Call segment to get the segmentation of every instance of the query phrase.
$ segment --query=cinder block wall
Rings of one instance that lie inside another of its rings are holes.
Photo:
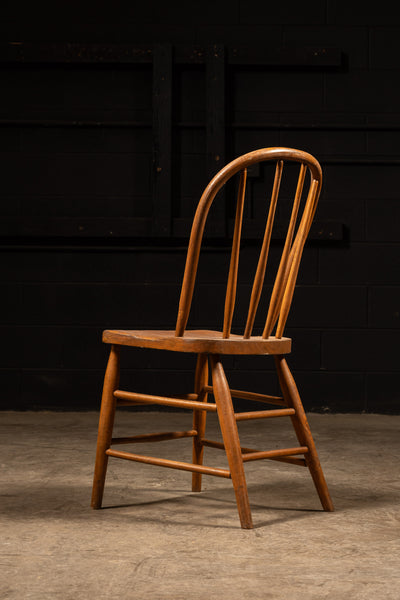
[[[335,239],[310,240],[305,253],[288,330],[295,340],[291,362],[307,409],[338,412],[399,412],[400,243],[399,149],[400,133],[400,23],[395,3],[327,1],[271,3],[256,0],[195,3],[135,2],[122,19],[118,6],[96,7],[96,16],[82,9],[78,25],[69,3],[55,4],[48,26],[32,5],[4,8],[0,31],[3,42],[128,44],[224,44],[228,50],[239,44],[254,48],[337,48],[341,54],[340,65],[332,68],[279,67],[228,69],[226,160],[261,146],[287,145],[308,150],[322,162],[324,186],[316,221],[333,224],[343,233]],[[173,328],[185,255],[182,235],[161,239],[143,235],[130,237],[129,223],[151,220],[152,133],[151,128],[152,82],[149,69],[82,67],[23,65],[1,61],[0,142],[2,173],[0,180],[0,244],[1,358],[0,365],[1,409],[92,409],[98,406],[107,352],[100,341],[102,328]],[[175,76],[174,133],[174,215],[188,219],[207,180],[204,120],[206,108],[204,74],[200,68],[181,67]],[[189,391],[196,357],[133,351],[123,355],[123,380],[144,391]],[[199,310],[208,311],[209,327],[219,326],[211,300],[220,298],[229,250],[221,240],[208,243],[200,268],[198,294],[191,325],[205,324]],[[233,386],[275,390],[277,385],[267,358],[227,359],[226,365]],[[143,121],[143,127],[71,127],[61,122],[82,121]],[[256,254],[253,241],[244,243],[244,273]],[[116,243],[110,234],[114,223],[121,233]],[[250,283],[245,277],[238,292],[243,295]],[[32,123],[37,120],[53,122],[46,126]]]

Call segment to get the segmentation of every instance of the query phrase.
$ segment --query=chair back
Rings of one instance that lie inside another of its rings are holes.
[[[251,337],[263,287],[273,228],[284,169],[286,162],[299,164],[298,177],[281,257],[273,285],[262,337],[266,339],[273,335],[274,327],[276,338],[281,338],[286,324],[292,300],[303,249],[315,212],[322,185],[322,172],[318,161],[310,154],[296,149],[277,147],[256,150],[236,158],[217,173],[203,192],[194,217],[190,238],[181,292],[175,335],[180,338],[184,334],[188,319],[193,295],[198,263],[204,230],[209,210],[218,192],[234,175],[239,174],[235,221],[225,302],[222,337],[229,339],[235,306],[244,203],[246,194],[247,171],[254,163],[275,162],[275,172],[264,234],[252,288],[243,336],[245,340]]]

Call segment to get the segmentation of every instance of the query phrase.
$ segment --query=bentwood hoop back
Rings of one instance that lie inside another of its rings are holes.
[[[195,214],[190,238],[175,330],[105,330],[102,341],[112,345],[105,377],[100,417],[92,502],[92,508],[101,508],[108,458],[113,457],[184,470],[192,471],[192,491],[200,491],[202,473],[232,479],[242,528],[253,528],[244,469],[244,462],[262,459],[275,460],[308,467],[324,509],[331,512],[333,506],[297,388],[284,356],[291,351],[291,339],[283,336],[293,296],[303,250],[315,212],[322,185],[322,173],[318,161],[308,153],[296,149],[274,147],[257,150],[238,157],[217,173],[206,188],[200,200]],[[187,329],[203,235],[209,210],[219,191],[233,177],[238,177],[236,211],[223,318],[220,331]],[[119,373],[119,349],[121,345],[198,354],[193,391],[183,396],[157,396],[118,389]],[[256,163],[272,163],[275,167],[270,199],[266,203],[267,210],[266,223],[242,334],[231,334],[236,299],[241,239],[248,169]],[[185,408],[193,412],[192,427],[185,431],[160,432],[121,438],[112,437],[115,410],[118,405],[142,405],[147,404]],[[230,388],[223,368],[222,357],[227,354],[273,355],[282,395],[278,397]],[[287,164],[297,163],[297,182],[294,187],[281,257],[276,273],[261,335],[253,335],[253,329],[262,294],[276,212]],[[242,420],[273,418],[290,416],[299,443],[298,447],[269,450],[252,449],[241,446],[237,425]],[[193,454],[191,463],[133,453],[113,449],[115,445],[158,441],[192,437]],[[229,470],[203,465],[204,447],[226,450]],[[217,413],[221,429],[223,444],[205,438],[206,416],[208,411]],[[235,412],[231,398],[239,398],[274,405],[280,408],[247,412]],[[215,402],[208,402],[208,394],[214,395]],[[209,363],[211,368],[212,386],[209,381]]]

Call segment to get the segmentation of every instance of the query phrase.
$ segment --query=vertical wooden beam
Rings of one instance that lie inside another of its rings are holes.
[[[249,501],[239,436],[236,423],[229,386],[219,356],[211,354],[210,359],[212,370],[212,376],[214,395],[217,408],[218,417],[234,489],[242,529],[252,529],[253,527],[251,511]]]
[[[169,236],[171,232],[172,177],[172,48],[170,44],[154,45],[153,54],[153,182],[153,217],[152,234],[158,236]]]
[[[329,492],[319,459],[315,445],[307,419],[294,378],[290,371],[285,358],[282,354],[274,357],[282,394],[288,407],[295,409],[295,415],[291,417],[292,422],[295,432],[300,444],[308,447],[308,453],[305,454],[305,460],[308,467],[316,488],[322,505],[325,511],[334,511],[334,507]]]
[[[209,180],[225,165],[226,157],[225,148],[226,144],[225,137],[225,49],[222,44],[214,44],[206,49],[206,84],[207,104],[206,108],[207,122],[206,126],[207,146],[207,171]],[[216,199],[216,203],[213,212],[218,222],[218,226],[214,232],[217,235],[225,235],[226,231],[226,211],[224,190],[223,189]]]
[[[239,261],[240,245],[242,226],[244,202],[246,189],[247,173],[247,169],[244,169],[240,175],[234,231],[229,272],[224,311],[223,338],[229,338],[232,322],[236,298],[237,281]]]
[[[202,465],[203,461],[204,447],[202,441],[205,435],[207,411],[193,410],[193,429],[197,430],[197,434],[193,439],[193,443],[192,462],[197,465]],[[205,389],[208,384],[208,355],[204,354],[198,354],[195,377],[195,393],[198,394],[200,401],[207,402],[208,395]],[[192,472],[192,492],[200,492],[202,483],[202,474],[197,472]]]
[[[108,460],[108,456],[105,452],[110,448],[112,437],[116,405],[116,400],[113,394],[118,387],[120,366],[120,347],[115,345],[111,345],[110,353],[104,380],[102,399],[99,422],[95,468],[93,483],[91,507],[95,509],[99,509],[102,503]]]
[[[279,160],[276,165],[275,175],[272,194],[264,236],[253,284],[247,320],[245,328],[244,336],[245,340],[250,338],[253,328],[255,318],[262,292],[269,251],[277,203],[280,188],[283,166],[283,160]]]

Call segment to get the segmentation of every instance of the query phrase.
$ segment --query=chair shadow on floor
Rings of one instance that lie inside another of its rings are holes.
[[[2,517],[4,521],[8,519],[52,520],[61,519],[72,522],[102,520],[106,511],[108,516],[113,515],[113,523],[117,521],[128,526],[133,525],[139,520],[143,523],[144,512],[146,522],[174,526],[199,525],[214,528],[237,528],[234,508],[235,498],[230,485],[206,490],[200,493],[193,493],[182,485],[160,488],[151,486],[129,489],[129,497],[133,492],[138,500],[121,503],[114,503],[113,498],[120,500],[127,492],[127,486],[111,485],[102,511],[87,512],[87,485],[58,484],[52,482],[47,484],[17,484],[8,486],[7,493],[2,494]],[[270,527],[277,524],[324,514],[313,497],[312,483],[298,482],[297,489],[290,484],[290,479],[286,478],[272,484],[248,484],[253,500],[251,504],[253,510],[259,517],[257,528]],[[379,488],[376,479],[369,487],[365,484],[351,485],[347,479],[340,482],[334,481],[331,487],[339,512],[348,512],[352,513],[392,506],[398,509],[398,491]],[[338,513],[332,513],[331,519],[335,519]],[[270,512],[270,518],[265,518]],[[227,511],[223,510],[225,504]]]
[[[237,528],[234,514],[235,499],[230,486],[204,490],[200,495],[179,487],[172,487],[168,489],[140,488],[134,490],[139,498],[136,502],[132,502],[113,504],[107,503],[102,507],[109,513],[115,511],[122,513],[124,520],[142,519],[145,513],[146,521],[174,526],[199,525],[210,527]],[[271,486],[259,484],[249,484],[248,489],[252,497],[251,508],[258,517],[257,529],[305,518],[325,513],[313,497],[313,487],[307,482],[298,482],[297,491],[290,479],[285,479],[280,482],[276,482]],[[337,506],[337,512],[358,512],[381,507],[398,506],[398,493],[394,490],[377,492],[375,487],[371,489],[361,485],[351,486],[345,480],[342,484],[334,483],[331,487]],[[159,518],[155,513],[155,507],[169,509],[161,512]],[[116,499],[120,498],[123,491],[114,489]],[[224,504],[227,510],[220,509]],[[154,498],[159,493],[162,497]],[[143,494],[146,499],[140,499]],[[334,512],[331,518],[335,518]],[[266,514],[269,518],[265,519]]]

